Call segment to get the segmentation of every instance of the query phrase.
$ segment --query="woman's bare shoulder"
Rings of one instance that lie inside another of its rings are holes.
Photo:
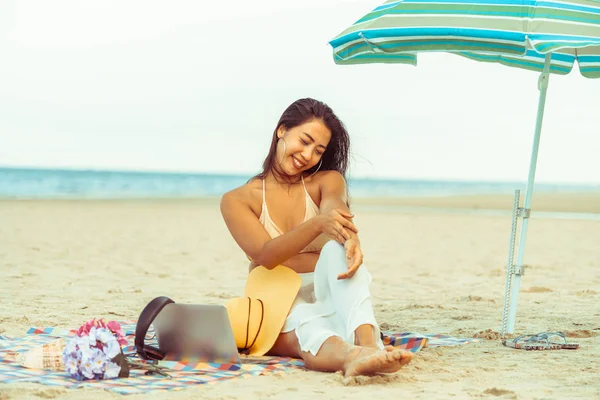
[[[226,207],[235,206],[245,206],[250,207],[253,211],[260,210],[260,206],[262,203],[262,182],[258,179],[254,179],[249,182],[241,186],[227,192],[222,196],[221,203],[221,207],[226,206]]]
[[[313,175],[307,178],[305,178],[306,188],[309,194],[317,206],[320,206],[321,200],[323,195],[323,191],[327,188],[345,185],[345,179],[338,171],[332,170],[328,170],[326,171],[320,171]]]
[[[320,171],[308,178],[305,178],[305,181],[318,185],[326,184],[330,185],[331,184],[345,184],[345,179],[342,174],[335,170],[328,170],[326,171]]]

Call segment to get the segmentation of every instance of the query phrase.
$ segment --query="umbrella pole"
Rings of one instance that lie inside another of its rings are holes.
[[[537,117],[528,178],[526,192],[523,209],[520,214],[523,218],[520,231],[516,262],[512,267],[514,279],[510,296],[511,296],[507,330],[508,333],[513,333],[514,331],[518,300],[520,285],[520,279],[524,272],[524,265],[522,264],[524,253],[526,238],[531,207],[531,200],[533,192],[538,152],[547,90],[549,78],[551,59],[551,53],[547,53],[545,58],[545,62],[543,71],[538,80],[539,97]]]

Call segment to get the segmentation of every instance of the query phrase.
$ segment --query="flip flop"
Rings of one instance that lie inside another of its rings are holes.
[[[521,349],[529,351],[534,350],[551,350],[568,349],[572,350],[580,348],[578,343],[567,343],[566,336],[563,332],[542,332],[534,335],[522,335],[512,339],[504,339],[501,343],[505,346],[517,349]]]
[[[566,334],[563,332],[543,332],[538,334],[536,338],[542,340],[546,340],[548,346],[558,347],[560,349],[577,349],[580,345],[576,343],[567,343]]]

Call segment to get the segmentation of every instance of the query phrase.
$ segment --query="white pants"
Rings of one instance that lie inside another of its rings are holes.
[[[329,241],[322,249],[314,273],[299,274],[302,279],[302,285],[284,325],[282,332],[295,331],[302,351],[309,352],[316,355],[324,342],[330,337],[337,336],[343,339],[346,343],[354,344],[354,332],[360,325],[367,324],[372,326],[376,342],[379,347],[383,349],[383,344],[380,338],[380,331],[374,316],[369,286],[372,278],[365,266],[361,266],[351,279],[338,280],[337,276],[348,269],[344,246],[334,241]]]

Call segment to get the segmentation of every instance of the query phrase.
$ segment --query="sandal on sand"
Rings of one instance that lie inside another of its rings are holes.
[[[508,347],[530,351],[531,350],[549,350],[570,349],[574,350],[579,348],[579,344],[575,343],[567,343],[566,336],[563,332],[543,332],[533,335],[522,335],[512,339],[503,339],[502,344]]]

